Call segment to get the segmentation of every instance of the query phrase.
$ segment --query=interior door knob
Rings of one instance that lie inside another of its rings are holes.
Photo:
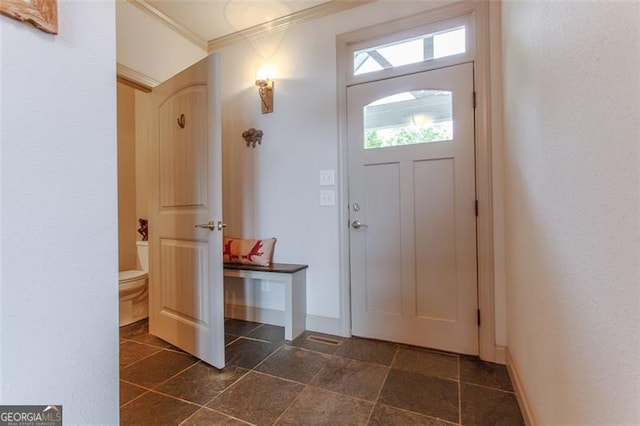
[[[227,224],[223,223],[222,221],[218,221],[217,224],[217,228],[218,230],[222,230],[227,227]]]
[[[194,225],[194,227],[199,228],[205,228],[211,230],[209,231],[213,231],[216,229],[216,225],[214,221],[208,221],[207,223]]]
[[[360,222],[356,220],[354,221],[353,221],[351,225],[353,229],[367,228],[368,226],[369,225]]]

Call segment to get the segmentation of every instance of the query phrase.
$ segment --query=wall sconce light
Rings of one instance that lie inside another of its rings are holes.
[[[251,147],[255,148],[256,142],[261,145],[261,140],[263,135],[263,131],[254,128],[250,128],[242,133],[242,136],[246,143],[247,147],[251,146]]]
[[[262,114],[271,113],[273,112],[273,90],[274,84],[273,80],[267,78],[265,79],[258,79],[255,83],[258,88],[258,92],[261,100],[261,110]]]

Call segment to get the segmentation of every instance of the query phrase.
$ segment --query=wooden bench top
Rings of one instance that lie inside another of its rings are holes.
[[[233,270],[259,271],[263,272],[286,273],[294,273],[308,268],[308,265],[296,264],[272,263],[269,267],[252,265],[229,263],[224,263],[224,269]]]

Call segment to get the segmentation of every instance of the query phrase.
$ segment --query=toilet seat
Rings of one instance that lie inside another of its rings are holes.
[[[119,271],[119,292],[121,301],[134,298],[142,294],[146,291],[147,283],[147,272],[138,270]]]
[[[119,272],[119,283],[121,284],[140,279],[144,279],[147,278],[147,272],[139,270],[130,270],[126,271],[123,271]]]

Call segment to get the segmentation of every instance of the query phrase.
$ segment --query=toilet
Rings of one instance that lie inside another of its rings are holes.
[[[148,317],[148,241],[137,241],[137,248],[138,270],[119,271],[119,325],[124,326]]]

